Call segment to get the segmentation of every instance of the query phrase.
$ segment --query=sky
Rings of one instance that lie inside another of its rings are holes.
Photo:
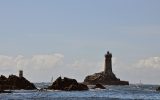
[[[123,80],[127,80],[131,83],[139,83],[140,81],[145,84],[160,84],[160,45],[159,47],[160,39],[160,0],[46,0],[13,0],[5,0],[0,2],[0,74],[7,75],[14,74],[18,75],[18,71],[22,69],[24,72],[24,76],[29,80],[33,82],[50,82],[51,78],[56,79],[58,76],[74,78],[81,82],[84,80],[85,76],[98,72],[104,71],[104,56],[107,51],[111,52],[113,56],[113,71],[117,77]]]

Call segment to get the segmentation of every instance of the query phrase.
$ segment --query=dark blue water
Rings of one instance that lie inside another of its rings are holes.
[[[32,90],[34,91],[24,90],[15,90],[13,93],[9,94],[0,94],[0,100],[2,99],[6,100],[10,99],[14,100],[22,100],[26,99],[28,100],[32,99],[43,100],[98,100],[119,100],[130,100],[139,99],[143,100],[144,99],[148,100],[149,99],[156,100],[160,100],[160,92],[157,92],[155,89],[159,86],[153,85],[131,85],[127,86],[106,86],[106,88],[105,90],[97,89],[91,89],[88,91],[54,91],[50,90],[44,91]],[[48,84],[40,83],[42,84],[37,84],[38,87],[48,86],[46,85]]]

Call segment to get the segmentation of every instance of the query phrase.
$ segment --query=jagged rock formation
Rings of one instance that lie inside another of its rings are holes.
[[[34,84],[29,82],[28,80],[23,77],[19,77],[15,75],[10,75],[7,79],[5,76],[1,75],[0,78],[0,89],[1,91],[6,90],[12,90],[19,89],[17,90],[22,89],[29,90],[36,89],[35,85]]]
[[[87,76],[84,81],[84,84],[90,85],[94,85],[99,83],[105,85],[129,85],[129,82],[127,81],[122,81],[116,77],[114,73],[112,71],[112,54],[108,51],[106,55],[105,56],[105,68],[103,72],[97,73],[96,73],[92,75]]]
[[[72,79],[64,77],[64,79],[63,79],[60,77],[58,77],[52,85],[47,88],[50,89],[58,90],[73,91],[77,91],[88,90],[88,89],[87,85],[81,84],[83,83],[79,83],[74,79]]]

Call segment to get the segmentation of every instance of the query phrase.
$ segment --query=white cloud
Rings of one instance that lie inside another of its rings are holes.
[[[148,68],[160,68],[160,57],[151,57],[149,58],[143,59],[138,62],[138,67],[143,68],[143,67]]]
[[[73,68],[79,70],[83,70],[92,71],[97,70],[98,71],[102,70],[102,65],[104,69],[104,63],[101,61],[89,61],[85,59],[81,59],[79,60],[72,61],[74,62],[72,64],[68,64]]]
[[[70,65],[75,68],[79,68],[90,67],[95,66],[95,63],[91,62],[87,62],[89,61],[82,59],[84,60],[76,60]]]
[[[12,66],[10,65],[15,65],[14,58],[9,56],[1,55],[0,56],[0,66],[2,70],[6,70]]]
[[[34,55],[31,60],[30,63],[32,65],[37,69],[44,69],[45,68],[46,69],[51,68],[58,64],[62,63],[62,60],[64,56],[60,54],[53,54],[51,55]]]
[[[30,69],[28,68],[37,69],[48,69],[54,67],[59,64],[63,62],[62,61],[64,57],[62,54],[55,53],[57,54],[47,54],[33,55],[32,57],[28,58],[21,55],[19,55],[15,57],[8,56],[2,55],[0,55],[0,69],[4,70],[11,69]]]
[[[0,68],[1,74],[5,74],[6,73],[11,74],[15,74],[19,69],[23,69],[24,71],[24,76],[28,79],[34,82],[43,81],[50,81],[50,78],[53,76],[55,80],[59,75],[74,78],[81,82],[82,82],[87,75],[90,75],[94,73],[103,71],[104,69],[104,60],[100,61],[93,61],[86,59],[77,59],[73,61],[69,62],[63,62],[64,58],[63,54],[59,54],[55,53],[57,54],[44,54],[34,55],[30,57],[26,57],[22,55],[19,55],[15,57],[11,56],[0,55]],[[127,80],[133,83],[139,82],[139,80],[142,80],[142,82],[147,83],[151,83],[155,84],[160,82],[159,80],[157,80],[160,75],[159,73],[160,69],[160,57],[151,57],[144,59],[139,60],[137,63],[127,63],[117,58],[113,57],[112,60],[113,71],[117,77],[123,80]],[[153,74],[147,74],[149,73],[155,73]]]
[[[105,61],[104,60],[102,61],[90,61],[83,59],[79,60],[75,60],[72,64],[68,65],[71,66],[71,67],[76,69],[79,70],[84,70],[82,71],[87,70],[89,72],[99,72],[104,70],[105,65]],[[115,56],[114,58],[113,56],[112,60],[112,64],[115,68],[116,65],[116,68],[119,63],[120,63]]]

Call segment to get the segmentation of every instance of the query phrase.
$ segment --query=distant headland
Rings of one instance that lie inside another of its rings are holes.
[[[105,85],[129,85],[129,82],[127,81],[121,81],[119,78],[118,79],[112,71],[112,54],[108,51],[106,55],[105,53],[105,64],[104,71],[99,73],[96,73],[92,75],[87,76],[84,80],[84,84],[90,85],[94,85],[99,83]]]

